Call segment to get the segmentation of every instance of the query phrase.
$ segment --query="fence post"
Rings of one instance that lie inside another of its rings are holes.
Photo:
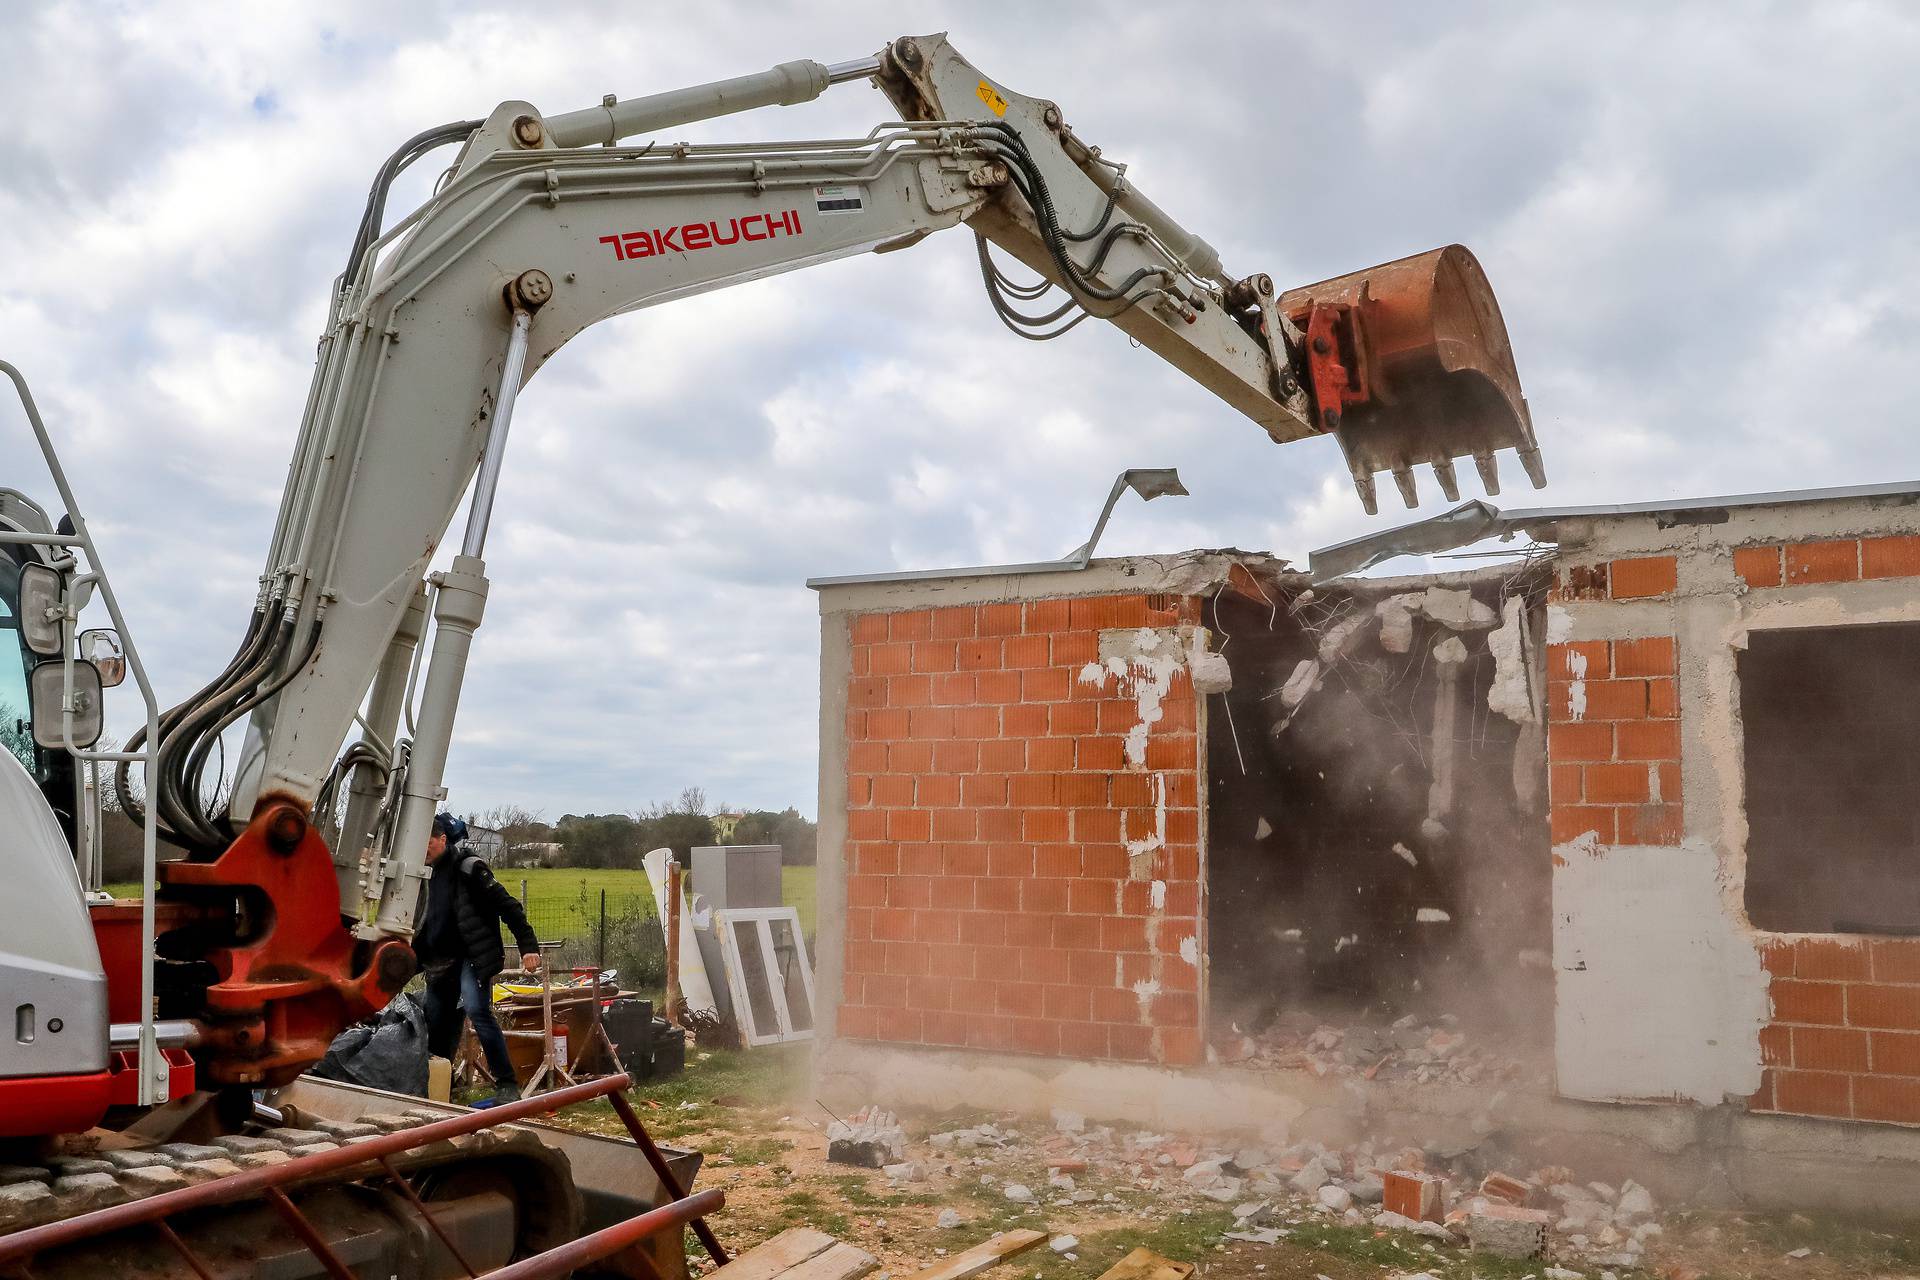
[[[596,968],[603,971],[606,967],[607,903],[607,891],[603,886],[599,895],[599,924],[597,940]]]
[[[519,896],[523,912],[528,908],[528,881],[525,877],[520,879],[520,892]]]

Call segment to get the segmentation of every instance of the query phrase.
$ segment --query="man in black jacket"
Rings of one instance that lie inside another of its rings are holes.
[[[448,812],[436,816],[428,846],[429,881],[426,906],[413,945],[428,983],[423,1004],[427,1016],[430,1053],[451,1058],[457,1048],[463,1017],[471,1021],[497,1087],[495,1102],[519,1098],[519,1091],[503,1033],[492,1011],[491,982],[505,967],[500,930],[503,920],[516,940],[524,970],[537,971],[541,961],[538,941],[519,902],[495,879],[485,860],[463,847],[467,825]]]

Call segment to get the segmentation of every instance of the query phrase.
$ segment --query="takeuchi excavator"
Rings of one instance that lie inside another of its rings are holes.
[[[410,938],[468,653],[489,594],[484,549],[519,390],[574,334],[605,318],[858,253],[896,254],[949,227],[973,231],[989,307],[1019,337],[1055,339],[1091,315],[1114,325],[1282,443],[1332,434],[1371,513],[1380,472],[1413,504],[1420,466],[1453,498],[1456,459],[1471,458],[1488,491],[1497,491],[1496,452],[1511,449],[1536,487],[1545,479],[1500,312],[1476,259],[1455,245],[1297,289],[1226,269],[1215,249],[1147,198],[1123,165],[1070,126],[1060,105],[989,79],[939,35],[896,39],[874,56],[833,64],[794,60],[762,73],[550,115],[522,100],[417,134],[381,165],[337,283],[253,609],[231,659],[188,699],[161,710],[47,430],[18,371],[6,364],[54,478],[59,514],[0,489],[0,695],[15,751],[0,751],[0,1016],[0,1141],[142,1123],[193,1093],[224,1096],[231,1124],[247,1124],[257,1092],[286,1084],[320,1058],[337,1031],[379,1010],[415,973]],[[676,126],[817,97],[835,84],[866,80],[884,92],[897,114],[861,137],[690,145],[670,140]],[[143,899],[114,902],[99,891],[97,800],[109,773],[144,834]],[[423,206],[388,226],[385,205],[396,174],[446,145],[459,152]],[[118,749],[100,749],[102,689],[131,669],[147,716]],[[459,553],[434,574],[430,562],[470,489]],[[114,627],[79,632],[80,609],[97,597]],[[222,737],[245,733],[225,786]]]

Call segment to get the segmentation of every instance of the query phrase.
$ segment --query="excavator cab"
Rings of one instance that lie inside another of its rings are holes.
[[[1452,245],[1286,292],[1276,309],[1297,330],[1298,360],[1316,428],[1337,436],[1366,510],[1377,515],[1374,474],[1390,472],[1408,508],[1418,504],[1413,467],[1430,465],[1447,500],[1459,500],[1453,459],[1472,457],[1488,495],[1500,492],[1495,451],[1513,447],[1534,488],[1544,487],[1545,473],[1500,310],[1480,264],[1464,246]]]

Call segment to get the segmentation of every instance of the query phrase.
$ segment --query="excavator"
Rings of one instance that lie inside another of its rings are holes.
[[[873,56],[830,64],[801,60],[731,79],[548,115],[524,100],[418,133],[381,164],[336,285],[252,612],[227,664],[178,705],[160,709],[88,527],[22,374],[4,362],[59,493],[57,516],[14,490],[0,490],[0,690],[12,751],[0,751],[0,1028],[0,1162],[30,1160],[56,1136],[101,1128],[162,1140],[176,1111],[238,1131],[256,1122],[261,1099],[317,1062],[339,1030],[378,1011],[415,974],[410,939],[469,651],[489,596],[485,544],[519,390],[573,335],[613,316],[860,253],[897,254],[950,227],[973,231],[988,306],[1020,338],[1055,340],[1091,316],[1110,323],[1281,442],[1333,435],[1369,513],[1383,472],[1412,506],[1418,466],[1456,497],[1455,460],[1470,457],[1489,492],[1498,492],[1496,453],[1511,448],[1536,487],[1545,477],[1499,308],[1477,260],[1457,244],[1288,291],[1262,273],[1240,275],[1136,186],[1127,166],[1080,136],[1055,102],[1014,92],[936,36],[897,38]],[[693,144],[669,140],[675,127],[815,97],[854,80],[877,85],[895,114],[858,138]],[[108,776],[143,832],[143,898],[117,902],[99,891],[98,800]],[[399,173],[443,146],[459,149],[423,205],[388,226],[385,203]],[[103,690],[132,670],[146,717],[118,748],[101,748]],[[465,495],[459,553],[429,572]],[[114,627],[80,631],[80,610],[100,599]],[[513,1229],[494,1264],[532,1249],[527,1229]],[[201,1264],[168,1255],[179,1274],[207,1274]],[[235,761],[224,760],[230,729],[243,736]]]

